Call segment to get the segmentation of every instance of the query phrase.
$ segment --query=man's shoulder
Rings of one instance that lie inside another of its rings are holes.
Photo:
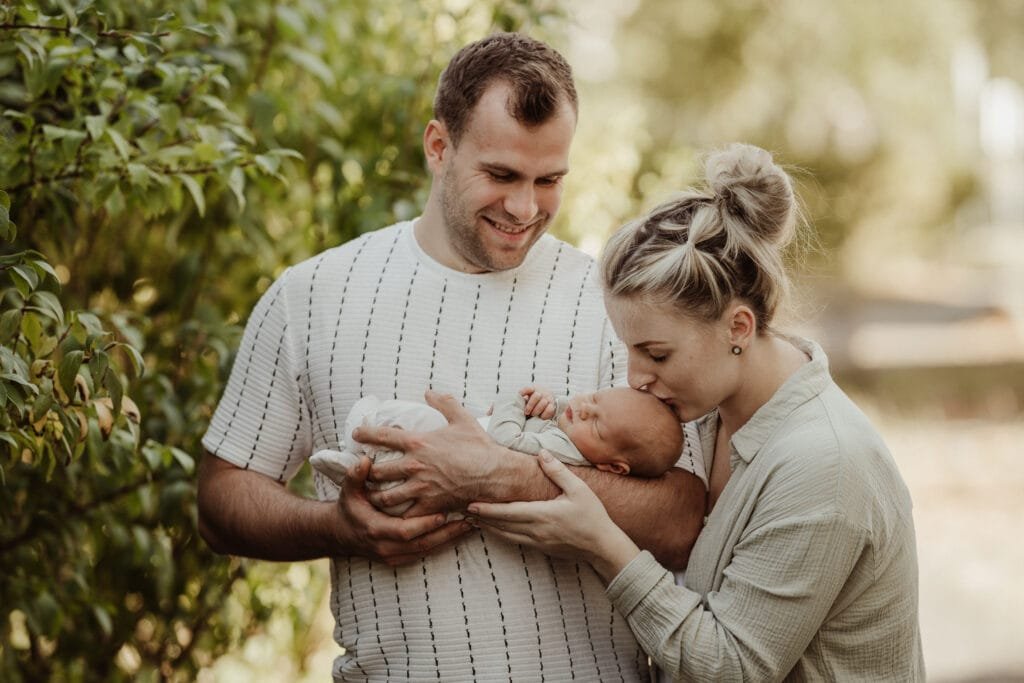
[[[361,234],[342,244],[329,248],[291,266],[286,271],[287,278],[294,282],[309,283],[315,276],[318,280],[325,272],[335,275],[347,271],[355,260],[372,259],[377,251],[386,251],[400,239],[407,222],[402,222]],[[323,271],[317,276],[318,271]]]

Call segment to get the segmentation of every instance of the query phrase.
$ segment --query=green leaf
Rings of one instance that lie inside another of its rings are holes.
[[[10,198],[6,191],[0,190],[0,206],[4,209],[9,209],[11,205]]]
[[[46,260],[42,258],[34,258],[29,260],[29,262],[37,271],[41,271],[41,274],[49,275],[54,281],[59,283],[59,279],[56,272]]]
[[[101,336],[105,333],[102,324],[98,318],[93,313],[79,311],[75,313],[75,318],[77,322],[81,323],[88,333],[95,336]]]
[[[193,150],[197,160],[204,163],[209,163],[218,160],[221,156],[221,155],[217,148],[210,142],[200,142],[195,145]]]
[[[85,116],[85,122],[86,128],[90,136],[94,141],[98,141],[103,135],[107,127],[107,117],[104,115],[95,115],[93,116]]]
[[[170,449],[174,458],[187,474],[191,475],[195,469],[195,461],[193,457],[181,449],[171,446]]]
[[[254,160],[257,166],[268,175],[276,176],[280,165],[280,161],[278,157],[272,156],[264,154],[254,156]]]
[[[89,361],[88,364],[94,387],[98,387],[103,384],[104,374],[108,371],[109,363],[109,357],[104,351],[97,351]]]
[[[10,272],[17,288],[24,298],[28,298],[29,294],[38,286],[39,278],[35,270],[27,265],[16,265],[11,268]]]
[[[298,66],[303,70],[308,71],[326,85],[332,88],[335,84],[335,80],[334,73],[321,57],[305,50],[289,46],[284,49],[285,54]]]
[[[106,128],[105,132],[111,140],[123,160],[127,162],[130,157],[130,148],[128,143],[122,135],[114,128]]]
[[[39,290],[33,293],[28,301],[36,304],[41,312],[56,321],[59,325],[63,326],[64,322],[64,313],[63,308],[57,296],[51,292]]]
[[[113,629],[113,625],[112,620],[108,612],[102,607],[98,605],[93,605],[92,609],[98,623],[105,637],[109,638],[111,636]]]
[[[0,205],[0,239],[7,241],[12,241],[16,236],[16,226],[9,218],[9,209]]]
[[[245,191],[244,193],[246,179],[243,169],[239,167],[234,167],[229,174],[228,186],[234,195],[238,204],[240,211],[244,211],[246,204]]]
[[[121,381],[115,372],[108,370],[104,376],[104,385],[109,392],[113,407],[113,415],[115,422],[121,412],[121,405],[123,394],[123,387]]]
[[[79,37],[86,41],[91,46],[95,47],[97,43],[98,37],[95,32],[88,28],[74,27],[69,32],[72,37]]]
[[[127,344],[121,344],[121,348],[125,350],[133,367],[134,374],[136,378],[144,376],[145,371],[145,362],[142,355],[134,346]]]
[[[73,397],[73,393],[75,388],[75,379],[81,366],[84,354],[82,350],[76,350],[65,354],[60,363],[58,370],[58,375],[61,386],[68,397]]]
[[[184,28],[189,31],[209,37],[217,37],[219,34],[217,27],[210,24],[202,23],[185,26]]]
[[[277,148],[269,150],[266,154],[281,158],[286,157],[294,158],[300,160],[304,160],[303,155],[296,150],[287,148]]]
[[[22,313],[19,309],[13,309],[0,314],[0,344],[6,344],[16,333],[20,324]]]
[[[196,179],[190,175],[184,174],[177,174],[178,178],[190,193],[200,216],[205,215],[205,199],[203,193],[202,188]]]
[[[4,442],[10,445],[12,448],[17,449],[18,447],[18,443],[10,433],[6,432],[0,432],[0,441]]]
[[[32,420],[37,421],[47,413],[54,404],[54,399],[52,391],[47,391],[41,390],[33,403],[32,412]]]

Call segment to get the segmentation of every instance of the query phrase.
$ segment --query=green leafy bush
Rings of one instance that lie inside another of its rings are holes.
[[[419,143],[437,75],[456,47],[493,29],[533,26],[541,37],[552,12],[528,3],[374,2],[185,0],[168,12],[165,2],[45,2],[0,2],[0,241],[0,354],[0,680],[186,680],[283,614],[298,635],[308,627],[326,589],[325,576],[297,579],[283,566],[216,556],[205,547],[196,531],[194,470],[202,437],[229,371],[244,319],[261,293],[287,264],[418,211],[428,184]],[[302,659],[304,645],[296,635],[292,657]],[[291,484],[308,492],[308,477]]]

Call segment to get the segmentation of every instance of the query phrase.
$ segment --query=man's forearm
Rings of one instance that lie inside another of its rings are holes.
[[[705,504],[705,488],[695,475],[677,468],[658,478],[629,477],[602,471],[592,467],[573,467],[572,471],[587,483],[602,501],[611,518],[640,547],[648,550],[664,565],[673,569],[684,569],[695,540],[701,529]],[[535,457],[509,451],[509,457],[502,459],[499,474],[491,479],[483,500],[498,502],[551,499],[558,495],[558,489],[544,474]]]
[[[313,559],[339,553],[339,548],[334,547],[331,531],[332,520],[336,519],[335,503],[314,501],[297,496],[275,481],[258,473],[234,467],[207,453],[200,464],[198,503],[200,533],[215,552],[278,561],[297,561]]]

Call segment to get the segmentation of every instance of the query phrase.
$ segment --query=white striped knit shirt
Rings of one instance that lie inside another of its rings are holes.
[[[482,414],[496,397],[537,382],[564,396],[624,382],[627,355],[607,323],[592,258],[546,234],[535,244],[522,266],[510,271],[471,275],[448,269],[427,256],[416,242],[410,221],[364,235],[289,269],[266,291],[250,317],[227,388],[202,443],[210,452],[234,464],[285,481],[317,450],[337,447],[348,409],[363,395],[421,401],[426,388],[452,393],[473,413]],[[600,580],[588,565],[558,560],[474,531],[454,547],[397,570],[359,557],[333,559],[331,605],[336,621],[335,638],[346,652],[334,662],[334,679],[340,681],[648,681],[649,667],[626,622],[612,609]],[[319,498],[336,499],[339,490],[324,476],[314,475]]]

